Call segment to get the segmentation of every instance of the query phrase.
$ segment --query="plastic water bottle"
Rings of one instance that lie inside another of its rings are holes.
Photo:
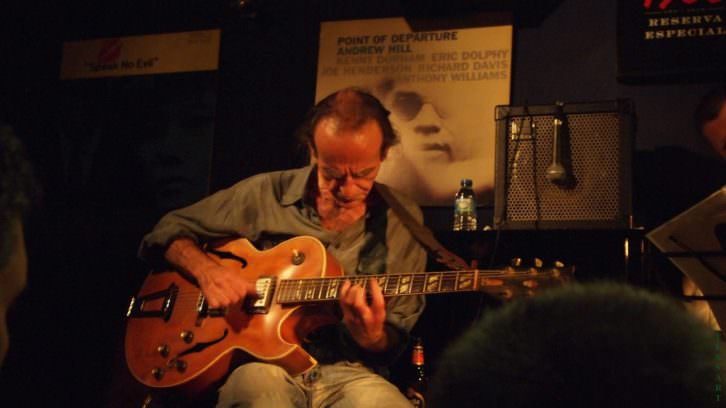
[[[475,231],[477,228],[477,219],[475,198],[471,179],[462,179],[461,181],[460,188],[455,197],[453,228],[454,231]]]

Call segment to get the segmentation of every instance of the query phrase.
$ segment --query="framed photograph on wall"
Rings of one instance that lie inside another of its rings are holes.
[[[191,204],[208,194],[217,92],[217,75],[220,38],[220,30],[199,31],[73,41],[64,43],[61,71],[60,143],[65,177],[68,188],[102,208],[116,209],[128,220],[155,220],[168,211]]]

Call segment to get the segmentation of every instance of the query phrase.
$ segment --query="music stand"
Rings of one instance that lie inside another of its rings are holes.
[[[726,330],[726,241],[723,231],[726,225],[726,185],[708,197],[677,216],[651,231],[646,236],[680,271],[694,282],[704,295],[700,300],[707,301],[720,327]]]

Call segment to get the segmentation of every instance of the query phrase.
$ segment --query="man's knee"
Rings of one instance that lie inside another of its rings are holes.
[[[251,390],[260,390],[264,391],[267,387],[271,390],[278,390],[282,387],[293,384],[288,374],[280,367],[275,365],[263,363],[254,362],[238,366],[229,376],[223,388],[228,385],[232,385],[236,388],[248,388]]]
[[[262,363],[249,363],[236,368],[229,376],[226,382],[219,390],[219,406],[286,406],[300,397],[301,391],[284,369],[274,365]]]

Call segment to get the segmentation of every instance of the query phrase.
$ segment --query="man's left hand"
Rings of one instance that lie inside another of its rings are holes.
[[[384,324],[386,315],[384,298],[380,287],[376,279],[371,278],[369,286],[371,298],[370,305],[367,300],[365,288],[360,285],[355,285],[346,280],[340,288],[340,304],[343,314],[343,321],[354,339],[361,347],[369,351],[378,352],[386,350],[389,346],[389,337]]]

